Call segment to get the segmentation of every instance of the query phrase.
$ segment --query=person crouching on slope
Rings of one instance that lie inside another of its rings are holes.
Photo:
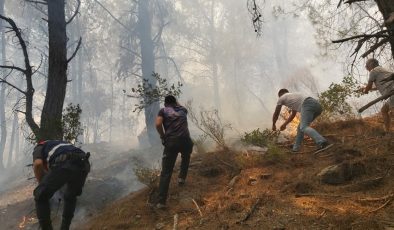
[[[297,128],[297,133],[294,145],[292,147],[292,152],[299,152],[301,147],[302,142],[305,134],[312,138],[318,147],[317,151],[323,149],[333,146],[329,144],[327,140],[314,129],[309,126],[322,112],[322,108],[318,101],[314,98],[305,96],[300,93],[291,93],[286,89],[281,89],[278,93],[279,99],[275,111],[273,115],[273,120],[272,130],[276,131],[276,123],[278,119],[282,106],[283,105],[291,109],[291,114],[287,120],[279,127],[281,131],[285,130],[287,125],[292,121],[299,111],[301,117],[300,122]]]
[[[47,141],[40,141],[35,147],[33,151],[33,168],[35,176],[39,184],[34,191],[34,197],[38,221],[42,230],[52,230],[50,207],[49,201],[56,191],[66,185],[66,190],[64,196],[64,204],[62,217],[61,230],[69,230],[76,206],[77,196],[81,195],[86,178],[90,170],[90,164],[88,160],[90,153],[86,153],[82,150],[67,142],[58,140],[49,140]]]

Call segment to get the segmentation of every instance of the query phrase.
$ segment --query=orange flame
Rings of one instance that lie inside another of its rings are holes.
[[[20,229],[24,229],[25,228],[26,220],[27,220],[26,216],[23,216],[23,219],[21,223],[19,223],[19,227]]]

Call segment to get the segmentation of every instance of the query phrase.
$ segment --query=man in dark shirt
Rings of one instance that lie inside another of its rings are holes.
[[[34,191],[34,195],[37,217],[42,230],[52,230],[49,199],[54,195],[54,193],[64,185],[67,185],[64,197],[64,203],[62,219],[61,230],[68,230],[70,226],[74,213],[76,205],[76,197],[81,195],[86,178],[90,170],[90,165],[88,160],[89,154],[76,147],[70,143],[64,141],[52,140],[40,141],[35,147],[33,153],[33,167],[35,176],[39,184]]]
[[[193,145],[188,128],[187,117],[187,109],[179,105],[175,97],[171,95],[165,97],[165,107],[160,110],[156,119],[156,128],[164,145],[164,149],[162,161],[162,169],[160,177],[159,192],[158,202],[156,206],[158,208],[164,208],[166,203],[170,181],[178,153],[180,152],[182,160],[178,177],[178,185],[184,185],[187,174]]]

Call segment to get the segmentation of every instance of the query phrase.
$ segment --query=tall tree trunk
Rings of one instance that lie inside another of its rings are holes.
[[[394,12],[394,1],[392,0],[375,0],[375,1],[377,4],[380,12],[382,13],[384,20],[387,20]],[[392,24],[386,26],[389,31],[390,37],[389,36],[389,41],[391,48],[392,57],[394,58],[394,23],[390,23]]]
[[[63,133],[61,123],[63,105],[66,93],[67,79],[67,46],[65,11],[65,4],[64,0],[52,0],[48,1],[48,22],[49,44],[49,58],[48,79],[46,95],[44,104],[41,116],[40,139],[62,139]]]
[[[1,124],[0,132],[1,130],[0,137],[0,171],[4,170],[3,157],[7,135],[6,121],[5,112],[5,95],[6,85],[1,83],[0,88],[0,126]],[[3,24],[3,20],[0,20],[1,45],[1,56],[2,56],[1,60],[1,64],[5,66],[6,58],[6,49],[5,32]],[[0,0],[0,14],[4,16],[4,1],[6,0]],[[1,70],[3,77],[5,74],[5,69]]]
[[[216,45],[216,41],[215,30],[216,32],[215,23],[215,1],[213,0],[211,2],[211,29],[210,33],[211,35],[211,46],[210,55],[212,59],[212,75],[213,83],[214,99],[215,107],[219,112],[221,111],[220,106],[220,100],[218,72],[217,53],[216,49],[217,49]]]
[[[111,94],[110,109],[109,126],[109,143],[112,143],[112,135],[113,121],[113,117],[114,101],[114,86],[113,75],[111,72],[111,83],[110,81],[111,87]]]
[[[156,86],[156,79],[152,77],[152,75],[155,69],[154,48],[154,44],[152,38],[151,31],[152,27],[151,16],[152,15],[149,10],[150,0],[138,0],[138,33],[141,47],[142,67],[142,75],[143,79],[147,79],[152,86]],[[144,109],[145,115],[145,121],[147,129],[147,134],[151,145],[155,145],[159,143],[159,138],[156,132],[155,127],[155,118],[159,110],[159,104],[160,103],[156,102],[148,106]]]
[[[12,166],[12,162],[14,150],[15,142],[19,134],[18,129],[18,116],[16,112],[15,111],[14,116],[12,128],[11,137],[9,147],[8,153],[9,151],[8,157],[7,168],[9,168]]]

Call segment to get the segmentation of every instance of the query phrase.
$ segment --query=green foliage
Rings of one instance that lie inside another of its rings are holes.
[[[83,130],[81,126],[80,118],[82,111],[82,110],[79,105],[80,104],[74,105],[71,102],[66,108],[64,111],[62,119],[63,139],[67,141],[75,141],[79,135],[83,134]]]
[[[162,102],[165,96],[170,95],[177,97],[181,94],[181,88],[183,85],[179,82],[175,85],[176,84],[169,85],[167,79],[161,78],[158,73],[152,73],[152,77],[156,79],[157,85],[152,85],[148,79],[143,79],[142,84],[138,84],[136,88],[131,88],[132,94],[126,96],[139,99],[139,104],[135,104],[135,109],[132,111],[134,112],[138,111],[139,112],[150,105],[156,102]]]
[[[350,76],[348,76],[343,79],[341,83],[337,84],[338,83],[331,83],[328,90],[325,91],[320,94],[319,97],[320,104],[322,104],[323,112],[319,119],[322,120],[336,120],[340,118],[348,118],[353,115],[352,108],[347,101],[347,99],[353,96],[359,97],[361,95],[360,91],[357,87],[357,82]]]
[[[265,159],[272,163],[277,163],[283,161],[285,158],[285,152],[278,146],[272,143],[269,143],[268,145],[268,149],[265,155],[264,156]]]
[[[245,135],[240,139],[243,143],[262,147],[266,147],[271,143],[275,143],[277,140],[280,132],[278,131],[273,131],[269,129],[265,129],[262,133],[259,129],[259,128],[249,133],[245,132]]]

